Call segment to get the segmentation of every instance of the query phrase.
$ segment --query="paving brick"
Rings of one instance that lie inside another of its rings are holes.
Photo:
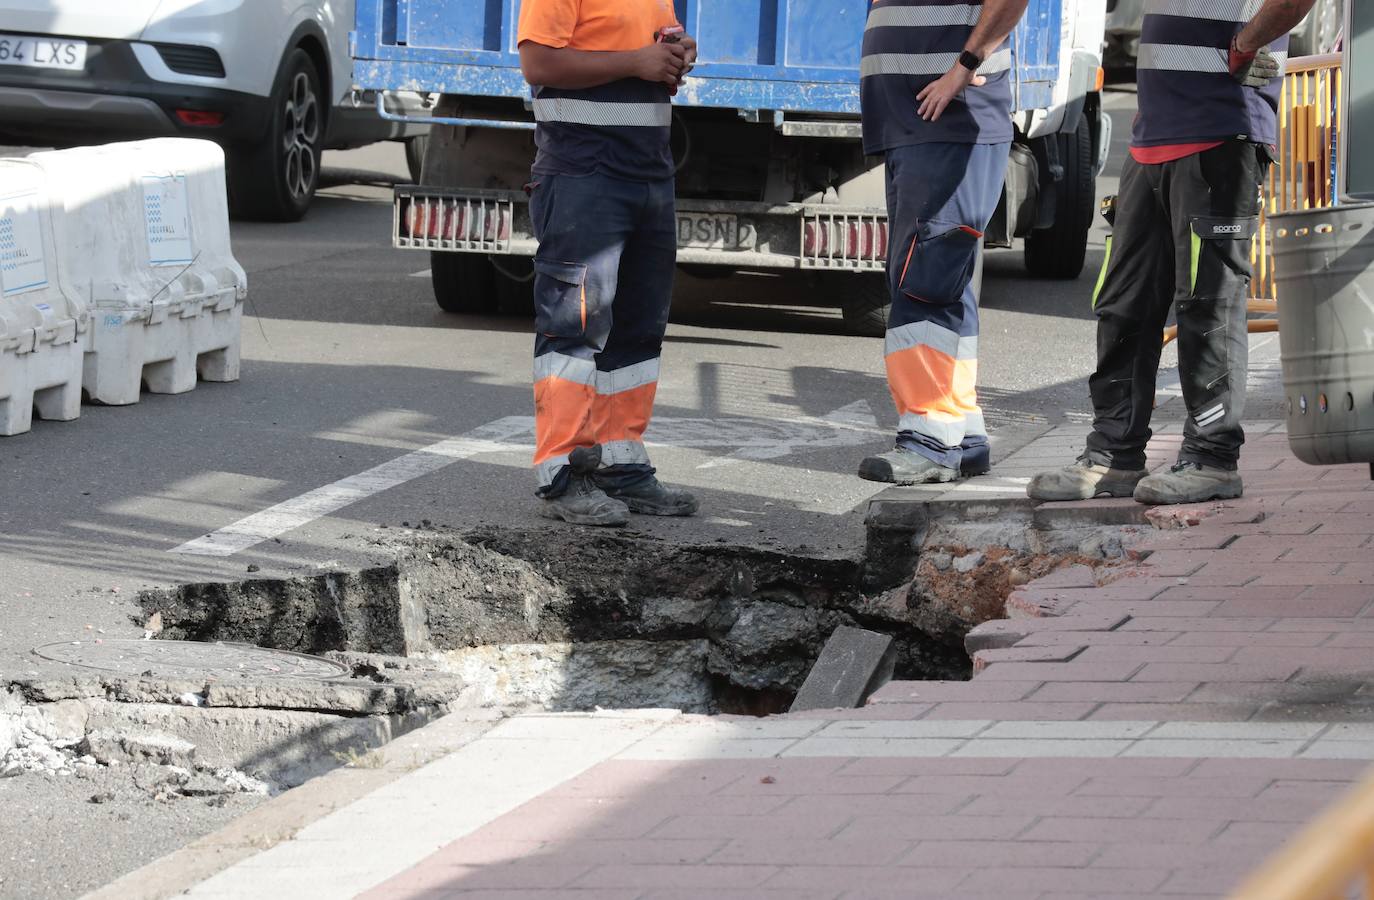
[[[1188,646],[1164,646],[1152,645],[1137,647],[1124,646],[1106,647],[1090,647],[1076,657],[1077,661],[1084,663],[1116,661],[1123,662],[1167,662],[1212,663],[1226,662],[1238,652],[1232,647]]]
[[[933,774],[916,775],[899,788],[900,792],[922,794],[956,794],[964,797],[991,794],[999,796],[1023,795],[1042,796],[1066,796],[1087,781],[1088,776],[1075,771],[1074,760],[1053,760],[1064,769],[1048,773],[1031,771],[1026,774],[1015,774],[997,777]],[[1027,764],[1023,761],[1018,768]]]
[[[480,839],[495,840],[533,840],[554,841],[565,837],[630,838],[642,836],[663,822],[669,814],[660,806],[646,807],[632,802],[596,799],[540,797],[482,827],[474,835]]]
[[[1162,798],[1178,797],[1192,799],[1247,799],[1260,796],[1275,783],[1269,778],[1257,776],[1205,777],[1129,775],[1119,775],[1115,777],[1093,777],[1076,789],[1075,795],[1109,798],[1117,797]]]
[[[1108,844],[1091,864],[1093,868],[1116,869],[1124,868],[1171,869],[1183,869],[1221,864],[1250,867],[1263,861],[1265,853],[1261,848],[1238,845],[1220,847],[1209,842],[1194,845],[1160,842],[1135,842],[1123,844]]]
[[[1033,815],[1007,816],[987,816],[960,815],[956,816],[860,816],[835,837],[841,841],[863,841],[897,838],[916,841],[937,839],[954,840],[1009,840],[1026,831],[1036,820]]]
[[[543,864],[560,864],[579,863],[584,865],[616,863],[660,863],[669,864],[702,862],[726,844],[725,839],[670,840],[661,838],[624,840],[565,840],[539,845],[528,842],[486,841],[468,837],[455,842],[439,851],[431,859],[453,865],[490,865],[531,860]]]
[[[807,710],[787,713],[787,717],[802,719],[820,719],[833,721],[868,720],[913,720],[923,717],[930,709],[932,704],[907,704],[890,702],[871,704],[855,709],[839,710]]]
[[[831,815],[800,819],[785,815],[771,816],[750,816],[717,814],[714,802],[696,815],[681,815],[668,818],[650,834],[654,839],[687,840],[721,837],[726,838],[742,838],[764,834],[781,839],[825,838],[834,835],[850,822],[855,814],[842,808],[832,810]]]
[[[850,760],[840,772],[845,776],[875,776],[898,775],[905,777],[924,775],[934,776],[977,775],[993,776],[1007,774],[1016,765],[1015,761],[1000,759],[916,758],[865,758]]]
[[[1303,826],[1288,823],[1248,822],[1230,822],[1223,831],[1214,838],[1213,845],[1242,844],[1256,844],[1270,848],[1276,848],[1289,841]]]
[[[925,717],[930,720],[945,719],[965,720],[979,718],[995,719],[1072,720],[1086,718],[1097,705],[1091,702],[1050,703],[1022,701],[1005,703],[940,703]]]
[[[940,869],[945,868],[974,869],[989,866],[1084,867],[1101,851],[1102,845],[1098,843],[978,841],[924,840],[898,861],[897,865]],[[1024,802],[1035,802],[1028,798]]]
[[[1206,664],[1184,663],[1159,663],[1147,664],[1134,675],[1133,681],[1210,682],[1237,681],[1249,682],[1270,681],[1285,681],[1298,672],[1299,666],[1281,662],[1267,662],[1243,665],[1232,663]]]
[[[1182,701],[1200,685],[1196,682],[1171,683],[1167,682],[1058,682],[1048,683],[1031,695],[1030,700],[1049,702],[1078,701],[1171,703]]]
[[[778,816],[803,818],[812,817],[828,820],[851,819],[858,816],[889,815],[943,815],[965,810],[969,798],[955,794],[925,795],[893,792],[885,795],[840,795],[806,796],[794,798],[779,810]]]
[[[898,756],[937,757],[948,755],[963,743],[963,739],[897,738],[831,738],[817,737],[798,742],[785,751],[786,757],[858,757],[867,756],[890,757]]]
[[[973,657],[973,668],[975,673],[979,673],[992,663],[1019,662],[1065,662],[1076,658],[1087,646],[1083,644],[1033,647],[1031,646],[977,651]]]
[[[1153,552],[1146,560],[1145,571],[1155,576],[1188,576],[1216,558],[1216,552],[1212,550],[1202,550],[1168,550]],[[1227,553],[1227,559],[1231,558],[1233,554]]]
[[[1211,612],[1212,616],[1238,616],[1261,617],[1299,616],[1311,618],[1343,618],[1358,615],[1369,603],[1369,599],[1351,600],[1333,597],[1290,597],[1277,600],[1245,597],[1223,601]]]
[[[573,887],[603,889],[608,888],[686,888],[690,889],[743,888],[757,886],[778,872],[777,867],[761,865],[650,865],[609,865],[597,866],[574,883]]]
[[[1292,635],[1307,638],[1318,639],[1323,646],[1338,648],[1350,647],[1355,648],[1374,648],[1374,632],[1337,632],[1329,635],[1311,634]]]
[[[1096,778],[1143,776],[1169,777],[1184,776],[1196,766],[1196,761],[1177,759],[1119,759],[1026,759],[1015,767],[1014,776],[1018,778],[1045,778],[1053,780],[1070,774],[1081,779]]]
[[[853,774],[847,768],[832,775],[818,776],[775,775],[765,772],[744,777],[722,788],[717,796],[742,795],[755,795],[765,797],[823,796],[833,794],[859,795],[888,793],[902,782],[904,775],[877,775]]]
[[[1278,703],[1313,705],[1349,703],[1359,688],[1359,684],[1352,682],[1330,682],[1314,681],[1305,683],[1264,682],[1260,683],[1234,682],[1204,684],[1189,699],[1200,703],[1221,702]]]
[[[894,837],[877,837],[867,840],[838,839],[832,840],[808,840],[788,839],[770,827],[765,838],[743,836],[732,840],[712,857],[711,864],[757,864],[787,866],[883,866],[893,864],[913,847],[910,841]]]
[[[1159,598],[1149,600],[1123,601],[1101,600],[1085,604],[1095,610],[1102,610],[1129,616],[1146,615],[1154,617],[1198,617],[1210,615],[1219,604],[1219,601],[1207,600],[1172,600]]]
[[[960,808],[959,815],[1086,817],[1091,818],[1135,818],[1142,815],[1157,802],[1154,798],[1137,797],[1086,796],[1048,797],[1025,794],[1009,796],[984,795]],[[988,865],[996,864],[994,860],[989,860]]]
[[[1360,779],[1365,773],[1367,766],[1356,761],[1330,760],[1281,760],[1239,759],[1233,760],[1213,759],[1201,761],[1191,774],[1194,777],[1235,776],[1255,776],[1295,782],[1306,781],[1332,781],[1352,783]]]
[[[1234,632],[1193,632],[1180,634],[1170,643],[1174,646],[1258,647],[1276,648],[1287,647],[1311,647],[1323,644],[1335,644],[1331,633],[1296,633],[1253,631]],[[1374,647],[1374,632],[1368,635],[1368,646]],[[1357,643],[1349,646],[1365,646]]]
[[[1125,631],[1156,631],[1201,633],[1215,631],[1242,631],[1247,632],[1266,629],[1276,621],[1275,619],[1260,619],[1256,620],[1233,618],[1189,618],[1181,619],[1166,617],[1134,616],[1121,627]]]
[[[1014,757],[1037,756],[1072,757],[1114,757],[1128,749],[1132,744],[1127,740],[1076,740],[1034,739],[1002,740],[978,738],[968,742],[953,752],[953,756],[1003,756]]]
[[[1031,633],[1020,640],[1017,647],[1056,646],[1077,646],[1086,642],[1094,647],[1113,646],[1146,646],[1167,644],[1179,636],[1179,632],[1118,631],[1095,633],[1089,636],[1073,632],[1046,632]]]
[[[994,739],[1123,740],[1142,737],[1158,724],[1152,721],[1107,723],[1075,721],[1002,721],[994,724],[979,734],[977,740]],[[1027,752],[1027,756],[1043,755]]]
[[[1326,798],[1318,795],[1305,802],[1295,802],[1290,798],[1271,800],[1256,798],[1229,798],[1172,797],[1159,799],[1144,815],[1149,818],[1202,819],[1213,821],[1218,817],[1239,821],[1295,823],[1305,823],[1321,811]]]
[[[959,886],[970,891],[1022,890],[1033,889],[1055,892],[1068,890],[1089,892],[1110,891],[1136,891],[1148,893],[1159,887],[1168,876],[1165,872],[1150,870],[1107,870],[1015,867],[1011,868],[980,868]]]
[[[1027,681],[1033,679],[1044,681],[1126,681],[1142,667],[1137,663],[1098,663],[1088,664],[1071,662],[1067,663],[1005,663],[991,666],[979,676],[979,680],[1010,681]]]
[[[814,889],[786,888],[771,890],[763,886],[744,889],[730,889],[714,888],[709,892],[710,900],[836,900],[840,896],[837,890],[829,889]],[[662,889],[636,895],[639,900],[702,900],[703,894],[699,889]],[[453,900],[468,900],[465,896]],[[544,900],[559,900],[559,898],[544,898]]]
[[[1024,698],[1040,685],[1040,680],[1034,679],[1017,682],[1011,681],[990,681],[980,678],[977,682],[959,681],[894,681],[875,692],[870,701],[870,705],[889,702],[906,703],[938,703],[948,701],[1012,701]]]
[[[1086,842],[1138,842],[1191,844],[1207,840],[1219,831],[1226,822],[1221,816],[1210,821],[1191,819],[1147,819],[1075,818],[1045,817],[1024,833],[1023,840],[1036,840]]]
[[[1178,703],[1104,703],[1089,716],[1089,721],[1135,721],[1146,719],[1165,721],[1181,719],[1203,721],[1246,721],[1258,714],[1262,706],[1255,703],[1195,703],[1191,697],[1186,701]]]
[[[801,865],[786,868],[767,882],[768,888],[801,890],[830,889],[846,891],[845,897],[875,898],[881,896],[877,891],[894,891],[893,896],[911,896],[918,888],[926,896],[955,896],[955,887],[965,880],[969,873],[959,869],[933,869],[915,878],[911,869],[870,867],[842,865],[828,866]],[[963,897],[965,893],[958,891],[956,896]]]
[[[1209,866],[1202,866],[1173,872],[1160,889],[1161,894],[1169,895],[1185,893],[1224,895],[1238,887],[1251,873],[1252,866],[1235,863],[1224,865],[1214,863]]]
[[[1284,650],[1281,657],[1285,664],[1294,664],[1301,667],[1307,675],[1324,671],[1341,673],[1348,676],[1374,678],[1374,654],[1363,648],[1347,648],[1318,647],[1314,648],[1292,648]],[[1258,663],[1274,656],[1274,651],[1269,648],[1245,648],[1238,651],[1233,662],[1239,664],[1249,664]]]

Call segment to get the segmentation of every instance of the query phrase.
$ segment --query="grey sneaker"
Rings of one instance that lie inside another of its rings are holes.
[[[606,493],[610,498],[624,503],[630,512],[648,515],[663,516],[692,516],[698,511],[698,500],[686,490],[667,488],[653,476],[629,488],[606,487]]]
[[[1163,505],[1192,503],[1239,498],[1243,492],[1242,478],[1238,472],[1203,466],[1191,461],[1178,462],[1168,471],[1151,475],[1141,480],[1134,491],[1134,498],[1141,503],[1153,505]]]
[[[1072,465],[1036,475],[1027,487],[1027,493],[1030,498],[1042,501],[1070,501],[1087,500],[1102,497],[1131,497],[1137,485],[1148,474],[1144,468],[1136,470],[1111,468],[1107,466],[1093,463],[1086,457],[1082,457]]]
[[[898,449],[863,459],[858,467],[858,476],[865,480],[903,485],[954,482],[959,476],[959,471],[939,464],[916,452]]]

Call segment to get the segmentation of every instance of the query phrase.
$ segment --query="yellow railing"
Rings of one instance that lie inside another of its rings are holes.
[[[1370,777],[1309,826],[1233,893],[1230,900],[1342,900],[1351,896],[1374,900],[1374,777]]]
[[[1250,313],[1272,314],[1278,311],[1272,239],[1266,220],[1276,213],[1333,206],[1336,189],[1332,176],[1332,164],[1340,128],[1342,79],[1339,53],[1288,60],[1279,106],[1279,138],[1275,163],[1271,168],[1262,204],[1258,237],[1252,244],[1253,275],[1247,307]],[[1278,331],[1276,319],[1251,320],[1249,330],[1253,333]],[[1176,338],[1176,327],[1166,329],[1166,343]]]

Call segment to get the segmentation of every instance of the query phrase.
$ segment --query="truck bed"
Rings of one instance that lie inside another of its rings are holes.
[[[699,39],[700,56],[696,69],[674,101],[679,105],[814,115],[859,114],[859,60],[868,0],[674,0],[680,21]],[[519,69],[516,30],[520,0],[357,0],[353,47],[355,85],[363,90],[428,92],[487,97],[526,98],[530,94]],[[1013,39],[1013,94],[1017,110],[1048,107],[1059,67],[1062,13],[1059,0],[1033,0]]]

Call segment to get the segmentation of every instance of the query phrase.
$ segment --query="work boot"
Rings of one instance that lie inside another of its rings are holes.
[[[693,516],[698,510],[698,501],[692,494],[684,490],[666,487],[654,477],[650,477],[627,488],[606,485],[604,489],[609,497],[626,505],[630,512],[658,516]]]
[[[1168,471],[1151,475],[1141,480],[1134,490],[1134,498],[1141,503],[1153,505],[1181,504],[1239,498],[1243,492],[1243,482],[1239,472],[1212,467],[1205,467],[1191,461],[1179,461]]]
[[[1028,497],[1042,501],[1069,501],[1088,500],[1101,497],[1131,497],[1137,485],[1148,474],[1145,469],[1120,469],[1094,463],[1086,455],[1070,466],[1036,475],[1027,486]]]
[[[623,503],[608,496],[595,482],[593,474],[600,464],[601,456],[600,445],[587,448],[578,448],[569,453],[569,480],[566,491],[558,497],[544,499],[539,508],[540,516],[580,525],[618,527],[628,523],[630,509]]]
[[[858,476],[865,480],[903,485],[954,482],[959,476],[959,470],[941,465],[916,452],[898,448],[891,451],[862,459],[858,469]]]

